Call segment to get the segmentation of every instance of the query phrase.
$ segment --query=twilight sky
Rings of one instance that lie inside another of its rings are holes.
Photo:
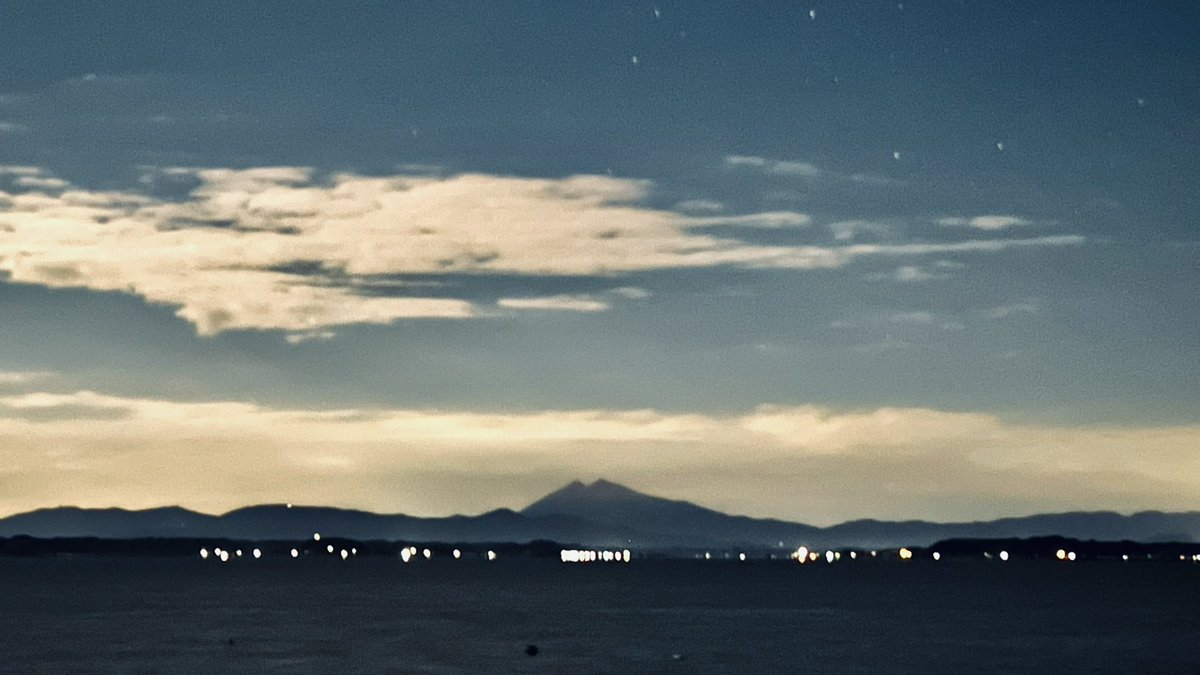
[[[212,513],[251,503],[288,501],[433,515],[522,506],[571,478],[601,478],[735,512],[825,524],[857,517],[955,520],[1073,509],[1200,509],[1200,46],[1195,2],[934,2],[614,3],[2,2],[0,12],[0,514],[62,504],[143,507],[175,503]]]

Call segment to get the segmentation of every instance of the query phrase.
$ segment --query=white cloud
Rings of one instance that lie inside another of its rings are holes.
[[[888,517],[953,514],[963,518],[998,514],[951,510],[955,494],[969,493],[971,505],[1005,503],[1018,512],[1049,508],[1158,508],[1189,504],[1200,498],[1200,487],[1186,478],[1200,473],[1200,427],[1044,426],[1006,422],[990,414],[914,408],[842,410],[819,406],[765,406],[734,414],[670,413],[653,410],[547,410],[507,413],[409,409],[292,410],[236,401],[178,402],[81,392],[0,396],[0,447],[5,447],[6,488],[0,496],[0,514],[69,501],[83,505],[141,507],[174,503],[215,512],[251,503],[291,501],[420,513],[479,511],[539,496],[534,488],[521,495],[492,490],[466,490],[463,485],[487,482],[488,467],[501,462],[512,475],[542,475],[547,489],[574,475],[637,477],[636,484],[716,506],[730,495],[754,495],[744,508],[760,514],[828,521],[856,516]]]
[[[725,157],[725,164],[730,167],[749,167],[762,170],[767,173],[788,176],[797,176],[813,178],[821,175],[822,171],[815,165],[807,162],[786,160],[773,160],[755,156],[733,155]]]
[[[498,306],[510,309],[588,312],[596,312],[608,310],[610,306],[607,302],[585,295],[564,295],[533,297],[503,298],[497,301]]]
[[[879,272],[868,275],[868,279],[879,281],[894,281],[902,283],[917,283],[934,280],[939,280],[949,278],[949,274],[931,272],[921,266],[911,265],[907,266],[901,266],[889,272]]]
[[[53,376],[54,373],[46,371],[0,371],[0,386],[11,385],[23,385],[46,379]]]
[[[387,323],[404,318],[465,318],[479,315],[470,301],[454,297],[395,297],[359,293],[357,287],[379,277],[460,274],[615,276],[640,271],[729,266],[795,270],[838,267],[863,256],[903,256],[953,252],[996,252],[1016,247],[1078,245],[1082,236],[976,240],[942,244],[764,245],[707,233],[703,228],[721,225],[760,227],[803,226],[809,217],[791,211],[700,217],[644,206],[652,186],[649,182],[600,176],[540,179],[474,174],[445,177],[338,174],[323,177],[306,167],[267,167],[248,169],[167,169],[155,175],[172,179],[193,178],[199,185],[181,202],[129,192],[83,190],[26,167],[9,167],[7,173],[39,184],[23,192],[0,192],[0,269],[12,282],[133,293],[151,302],[172,306],[203,335],[238,329],[277,329],[300,335],[353,323]]]
[[[70,183],[60,178],[37,175],[20,175],[14,181],[15,184],[22,187],[55,190],[60,190],[69,187]]]
[[[889,323],[898,324],[923,325],[930,325],[935,321],[935,317],[932,313],[925,311],[915,311],[911,312],[899,312],[888,315],[887,319]]]
[[[310,331],[306,332],[290,333],[285,336],[286,342],[295,345],[315,341],[326,341],[331,340],[336,337],[336,333],[328,330],[321,330],[319,331]]]
[[[652,297],[652,293],[645,289],[637,287],[618,287],[608,291],[613,294],[627,299],[636,300],[646,299]]]
[[[848,241],[856,238],[865,233],[877,237],[885,237],[892,234],[892,228],[886,224],[862,220],[850,220],[831,223],[828,226],[836,241]]]
[[[1031,225],[1031,222],[1019,217],[1007,215],[982,215],[969,218],[961,217],[947,217],[938,220],[938,224],[951,227],[967,227],[982,230],[1002,230],[1010,227]]]
[[[1035,315],[1040,313],[1040,305],[1035,301],[1029,300],[1027,301],[1007,304],[994,307],[983,310],[983,314],[989,318],[996,319],[1002,319],[1020,315]]]
[[[714,200],[700,199],[692,199],[679,202],[674,206],[675,210],[685,212],[715,212],[724,210],[725,206],[720,202]]]

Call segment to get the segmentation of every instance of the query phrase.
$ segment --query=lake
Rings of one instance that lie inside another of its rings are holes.
[[[0,649],[3,672],[55,672],[84,670],[218,672],[812,672],[1200,672],[1200,564],[1178,562],[1130,562],[864,561],[800,565],[782,562],[639,560],[626,564],[571,565],[538,559],[400,561],[381,558],[245,559],[225,564],[197,559],[0,559]]]

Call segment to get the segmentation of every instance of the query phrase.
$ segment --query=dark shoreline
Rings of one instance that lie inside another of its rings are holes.
[[[198,557],[201,551],[242,551],[248,556],[255,548],[268,557],[290,557],[293,549],[302,557],[336,556],[344,549],[357,556],[399,558],[405,549],[415,547],[440,559],[450,558],[456,549],[464,559],[486,559],[489,550],[506,559],[558,559],[561,550],[598,548],[544,540],[525,543],[503,542],[480,543],[408,542],[330,537],[300,540],[272,539],[266,540],[188,537],[184,538],[145,537],[141,538],[61,537],[51,538],[16,536],[0,539],[0,557],[158,557],[179,558]],[[1075,560],[1123,560],[1200,561],[1200,542],[1153,542],[1080,540],[1066,537],[1045,537],[990,539],[948,539],[929,546],[908,546],[913,561],[933,560],[935,552],[940,560],[967,559],[1000,560],[1002,551],[1006,559],[1058,561],[1056,553],[1061,550],[1075,554]],[[633,551],[635,559],[705,559],[738,561],[743,552],[749,561],[790,561],[793,552],[789,550],[739,549],[723,545],[706,550],[697,548],[653,549]],[[829,549],[841,555],[839,562],[863,562],[873,560],[899,560],[899,549],[871,550],[853,547]],[[823,562],[827,551],[812,549]]]

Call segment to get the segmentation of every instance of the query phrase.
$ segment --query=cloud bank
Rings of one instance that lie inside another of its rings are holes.
[[[407,409],[287,409],[237,401],[183,402],[124,397],[88,391],[57,393],[28,389],[0,396],[0,444],[9,450],[0,473],[0,512],[8,513],[57,504],[143,507],[174,503],[216,512],[254,502],[294,501],[426,514],[522,505],[569,478],[607,476],[667,495],[754,514],[826,523],[850,517],[916,517],[958,512],[964,518],[1050,509],[1097,508],[1184,508],[1200,497],[1200,487],[1186,478],[1200,473],[1200,427],[1045,426],[1009,423],[989,414],[916,408],[841,410],[826,407],[765,405],[740,413],[719,414],[605,409],[501,412]],[[497,464],[506,467],[502,479],[494,475]]]
[[[6,167],[0,180],[0,272],[13,282],[129,293],[171,307],[203,335],[242,329],[281,330],[305,336],[352,323],[386,323],[409,318],[463,319],[480,315],[473,298],[454,297],[451,291],[417,296],[363,292],[377,279],[471,275],[614,277],[645,271],[717,267],[799,270],[840,267],[864,256],[917,256],[929,254],[997,252],[1019,247],[1076,245],[1083,240],[1075,236],[834,246],[755,243],[711,229],[803,227],[810,217],[789,211],[699,217],[645,205],[653,185],[646,181],[589,175],[550,179],[473,174],[438,177],[405,175],[369,176],[346,173],[323,175],[305,167],[269,167],[245,169],[168,169],[148,173],[146,183],[192,186],[183,198],[170,199],[140,192],[83,190],[33,167]],[[503,301],[512,308],[530,302],[516,298]]]

